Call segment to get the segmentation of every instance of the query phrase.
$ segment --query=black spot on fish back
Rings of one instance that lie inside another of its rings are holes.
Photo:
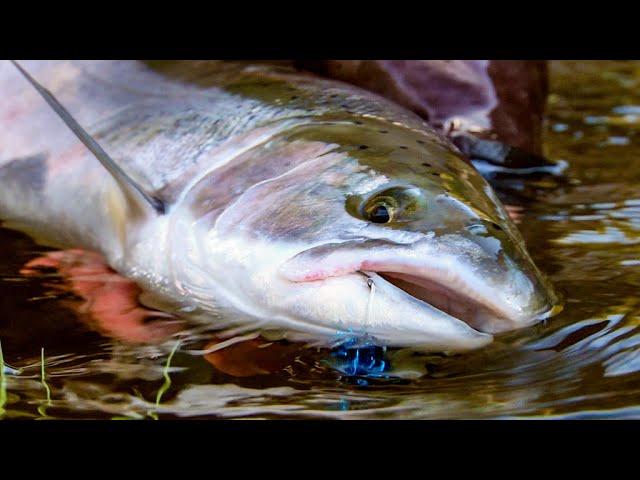
[[[11,160],[0,167],[0,183],[9,182],[14,186],[22,190],[42,191],[46,185],[47,165],[47,155],[42,153],[30,156],[18,158]]]

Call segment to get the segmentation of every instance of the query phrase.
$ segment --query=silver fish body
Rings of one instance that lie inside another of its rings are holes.
[[[256,328],[322,344],[332,344],[356,337],[380,344],[459,352],[488,344],[494,334],[532,324],[553,312],[557,297],[528,255],[519,234],[490,187],[446,139],[439,136],[419,117],[367,91],[278,67],[238,62],[146,63],[131,61],[61,62],[23,62],[24,67],[45,85],[135,182],[164,203],[167,213],[157,214],[131,201],[117,182],[8,62],[0,63],[0,173],[0,216],[7,226],[23,230],[43,242],[60,247],[83,247],[102,252],[113,267],[179,311],[196,312],[217,327]]]

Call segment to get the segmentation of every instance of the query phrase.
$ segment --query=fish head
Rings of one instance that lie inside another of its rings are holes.
[[[223,291],[236,307],[264,320],[263,326],[275,325],[334,342],[359,338],[381,345],[408,346],[431,351],[465,351],[491,343],[494,334],[531,325],[553,312],[558,299],[527,253],[522,238],[490,186],[447,141],[432,132],[369,122],[334,122],[303,126],[244,154],[244,176],[278,163],[278,168],[239,188],[223,209],[211,206],[212,189],[230,188],[218,179],[206,179],[187,196],[189,227],[196,232],[196,244],[189,251],[199,251],[200,289]]]

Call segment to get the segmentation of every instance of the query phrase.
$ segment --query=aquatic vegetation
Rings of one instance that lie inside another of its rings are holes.
[[[155,403],[156,407],[158,407],[165,392],[170,388],[171,384],[171,379],[169,374],[169,370],[173,357],[178,349],[181,341],[177,340],[175,344],[170,353],[167,359],[167,361],[164,367],[163,372],[164,383],[158,391],[156,396]]]
[[[171,364],[173,358],[180,345],[180,340],[178,340],[173,347],[168,356],[165,364],[163,370],[163,374],[164,382],[157,392],[155,400],[155,406],[157,409],[160,405],[162,397],[171,386],[172,383],[169,371]],[[154,411],[150,411],[146,414],[150,417],[156,420],[158,419],[157,413]]]
[[[37,409],[39,414],[43,417],[47,417],[46,410],[47,407],[51,406],[51,391],[49,386],[46,380],[45,363],[45,359],[44,348],[41,348],[41,359],[40,366],[41,364],[40,373],[40,380],[45,392],[46,397],[44,402]]]
[[[4,409],[7,399],[5,366],[3,353],[1,340],[0,343],[0,417],[4,416],[5,411]]]

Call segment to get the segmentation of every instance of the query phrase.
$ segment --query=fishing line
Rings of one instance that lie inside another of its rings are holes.
[[[369,296],[368,298],[366,314],[364,324],[365,335],[367,332],[367,328],[370,318],[372,314],[372,308],[374,300],[376,288],[373,278],[369,277],[367,280],[367,284],[370,290]]]

